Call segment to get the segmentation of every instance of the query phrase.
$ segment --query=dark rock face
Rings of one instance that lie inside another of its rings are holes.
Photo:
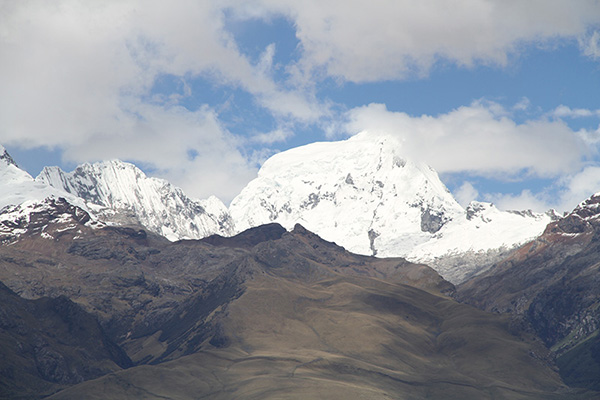
[[[467,220],[471,220],[484,210],[485,210],[486,206],[482,203],[472,202],[473,203],[469,204],[466,210],[467,212]]]
[[[439,231],[446,222],[447,222],[442,214],[438,212],[433,211],[429,209],[427,209],[422,212],[421,219],[421,230],[424,232],[435,233]]]
[[[13,165],[18,167],[18,166],[14,160],[6,150],[5,149],[1,155],[0,153],[0,161],[2,161],[6,163],[6,164]]]
[[[0,244],[7,244],[15,241],[24,236],[37,235],[41,234],[51,224],[57,229],[53,232],[49,231],[45,233],[54,238],[63,234],[62,227],[69,225],[69,230],[78,227],[82,227],[91,220],[88,213],[82,209],[71,204],[63,198],[49,198],[41,202],[34,205],[34,209],[27,213],[23,213],[17,218],[13,220],[8,219],[0,222]],[[9,213],[18,211],[22,206],[8,206],[0,211],[2,213]],[[54,237],[49,233],[55,233]]]
[[[3,377],[8,377],[0,387],[0,398],[10,398],[22,396],[36,398],[67,386],[98,377],[114,371],[132,366],[132,362],[123,350],[108,338],[95,318],[86,312],[78,305],[64,297],[39,299],[34,301],[22,299],[0,282],[0,339],[3,344],[1,350],[0,369]]]
[[[286,231],[282,226],[276,223],[272,223],[257,227],[251,228],[232,237],[225,237],[218,235],[214,235],[201,239],[202,242],[210,244],[214,246],[225,247],[251,248],[260,243],[267,241],[280,239],[281,237]]]

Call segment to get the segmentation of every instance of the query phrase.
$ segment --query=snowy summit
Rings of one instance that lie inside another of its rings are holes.
[[[530,212],[503,212],[488,203],[472,203],[466,210],[459,205],[431,167],[408,160],[402,156],[402,144],[394,135],[363,132],[344,141],[315,143],[279,153],[265,162],[258,175],[231,203],[230,212],[238,231],[270,222],[278,222],[290,230],[297,222],[328,240],[333,241],[356,253],[386,257],[400,256],[416,262],[430,263],[447,279],[457,283],[481,269],[480,261],[489,260],[489,250],[505,251],[538,236],[552,219],[550,214],[538,214]],[[436,265],[442,257],[467,254],[481,255],[469,266],[458,269],[453,265]]]

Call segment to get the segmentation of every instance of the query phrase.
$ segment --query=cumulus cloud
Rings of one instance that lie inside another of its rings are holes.
[[[551,115],[558,118],[583,118],[587,117],[600,116],[600,110],[594,110],[579,108],[572,108],[564,105],[560,105],[551,112]]]
[[[516,194],[496,193],[489,193],[484,196],[485,200],[495,203],[499,208],[513,210],[531,209],[535,211],[542,212],[549,209],[554,209],[560,212],[570,212],[580,203],[592,195],[596,193],[600,192],[600,167],[596,166],[588,166],[579,171],[565,175],[559,178],[553,186],[539,192],[535,193],[529,190],[524,190],[520,193]]]
[[[252,141],[264,144],[270,144],[278,142],[282,142],[293,136],[293,132],[291,130],[283,128],[279,128],[272,131],[265,133],[261,133],[254,135],[251,139]]]
[[[253,5],[254,15],[280,12],[293,20],[297,27],[297,36],[304,50],[301,69],[305,71],[323,70],[328,75],[355,82],[376,81],[424,75],[438,60],[443,59],[468,67],[479,63],[505,66],[511,55],[515,54],[523,44],[543,45],[560,37],[573,39],[584,36],[590,25],[600,23],[600,8],[595,0],[568,2],[557,0],[510,1],[464,0],[449,2],[445,0],[374,0],[366,7],[362,0],[308,0],[300,2],[289,0],[256,0],[243,3]],[[597,50],[598,40],[587,40],[586,52]]]
[[[64,158],[77,162],[116,157],[141,162],[198,197],[216,193],[227,200],[255,173],[254,160],[240,149],[247,143],[268,145],[290,139],[295,124],[323,126],[323,119],[333,116],[338,106],[318,97],[318,83],[327,77],[354,82],[379,81],[425,75],[439,59],[467,67],[479,64],[504,64],[524,45],[548,43],[558,38],[581,38],[581,50],[592,57],[598,42],[596,32],[589,34],[589,25],[600,22],[600,9],[594,0],[583,0],[573,4],[556,0],[517,2],[478,0],[461,0],[450,5],[444,0],[376,0],[367,7],[357,0],[308,1],[274,0],[180,0],[176,1],[144,0],[85,2],[72,0],[0,2],[0,143],[28,148],[43,146],[64,149]],[[514,123],[500,106],[475,104],[437,117],[412,117],[399,113],[390,113],[381,105],[372,105],[350,111],[347,129],[395,127],[406,136],[406,148],[430,162],[441,171],[478,170],[482,173],[516,173],[523,169],[537,175],[555,175],[579,165],[586,152],[577,136],[559,119],[529,121],[523,124]],[[181,99],[194,94],[186,80],[204,76],[214,84],[241,89],[274,118],[279,128],[242,140],[228,132],[215,110],[205,105],[191,111],[178,106]],[[299,45],[296,57],[286,65],[275,65],[277,46],[268,43],[256,63],[242,54],[232,34],[227,31],[225,21],[232,15],[240,21],[284,16],[295,29]],[[162,76],[172,76],[182,81],[182,92],[151,96],[153,87]],[[274,79],[274,68],[284,69],[286,78]],[[431,141],[440,145],[425,146]]]
[[[453,192],[454,196],[457,201],[461,206],[466,208],[471,201],[477,200],[479,193],[477,189],[469,182],[464,182],[458,189]]]
[[[244,157],[238,148],[240,139],[232,135],[222,127],[215,112],[208,107],[204,107],[194,112],[178,106],[166,108],[160,106],[145,104],[136,104],[135,117],[123,122],[128,125],[125,129],[112,133],[104,132],[88,136],[85,142],[74,143],[65,148],[63,156],[67,161],[79,163],[91,160],[117,158],[130,161],[151,167],[155,174],[167,179],[176,185],[185,189],[187,194],[196,197],[205,198],[213,194],[228,203],[256,173],[256,167]]]
[[[402,112],[390,112],[383,104],[372,104],[350,110],[347,115],[348,121],[345,127],[347,132],[354,133],[365,130],[375,132],[387,132],[399,136],[403,143],[403,150],[408,157],[421,160],[431,165],[440,173],[450,173],[465,172],[495,178],[523,176],[555,177],[578,170],[582,166],[582,162],[595,151],[586,140],[588,135],[586,131],[575,132],[561,120],[540,119],[517,123],[510,118],[507,110],[495,103],[475,102],[469,106],[460,107],[448,113],[435,116],[426,115],[414,117]]]
[[[10,145],[31,148],[42,146],[65,149],[64,158],[76,162],[118,157],[141,162],[182,184],[188,192],[196,195],[219,194],[225,199],[231,198],[255,172],[255,166],[241,155],[239,142],[219,123],[213,110],[205,106],[192,111],[177,106],[178,100],[192,94],[184,79],[196,76],[208,76],[218,85],[228,85],[250,92],[256,103],[269,110],[271,114],[306,123],[319,118],[327,108],[310,103],[318,101],[308,93],[283,89],[270,78],[271,62],[275,48],[270,45],[256,65],[241,54],[231,35],[224,28],[223,8],[215,2],[183,0],[169,3],[154,0],[86,2],[64,0],[52,1],[23,0],[18,2],[3,2],[0,6],[0,142]],[[178,76],[185,85],[181,94],[148,97],[159,76]],[[203,156],[192,162],[185,158],[189,149]],[[222,179],[220,185],[207,183],[211,174]],[[199,179],[182,179],[183,175],[194,176]]]
[[[597,111],[560,106],[548,115],[518,123],[512,119],[511,110],[519,111],[519,107],[505,108],[493,102],[477,101],[471,104],[437,116],[411,116],[405,113],[389,111],[383,104],[372,104],[347,111],[347,123],[341,128],[348,134],[365,131],[375,135],[382,133],[395,135],[401,139],[402,150],[407,157],[425,162],[443,174],[465,173],[469,176],[507,180],[526,180],[532,178],[549,178],[555,181],[552,185],[538,192],[525,190],[520,193],[481,193],[468,181],[453,192],[457,200],[463,207],[476,198],[495,203],[500,209],[529,209],[544,211],[553,208],[562,212],[569,211],[581,201],[600,190],[600,167],[593,165],[600,143],[600,130],[573,130],[560,118],[594,117],[598,115]]]
[[[562,188],[560,195],[560,206],[566,210],[570,210],[579,203],[595,193],[600,192],[600,166],[588,166],[581,171],[562,178],[559,183]]]
[[[592,33],[584,36],[579,39],[579,43],[582,50],[585,55],[594,59],[600,59],[600,31],[593,31]]]
[[[539,193],[534,193],[529,190],[523,190],[522,192],[517,194],[495,193],[488,193],[484,196],[484,200],[495,204],[499,209],[506,210],[532,210],[538,212],[544,212],[550,209],[554,209],[560,212],[564,212],[573,208],[570,206],[564,206],[562,202],[557,199],[551,200],[549,196],[545,192]]]

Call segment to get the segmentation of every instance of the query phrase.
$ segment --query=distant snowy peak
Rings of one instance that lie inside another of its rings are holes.
[[[81,165],[68,174],[57,167],[46,167],[35,180],[68,192],[85,200],[92,211],[101,218],[110,222],[122,223],[127,221],[127,215],[150,230],[171,240],[190,238],[200,238],[214,234],[229,235],[233,233],[233,223],[226,208],[222,202],[214,197],[204,200],[197,200],[187,197],[182,190],[161,179],[148,177],[138,168],[132,164],[115,160]]]
[[[8,153],[5,148],[0,145],[0,214],[6,207],[13,206],[17,206],[25,202],[41,202],[48,198],[64,198],[74,205],[81,207],[85,207],[83,201],[61,190],[52,187],[42,182],[37,182],[26,172],[20,169]]]
[[[85,203],[80,199],[61,190],[41,182],[37,182],[26,172],[20,169],[8,153],[5,148],[0,145],[0,244],[6,245],[15,242],[25,235],[37,234],[46,239],[53,239],[65,232],[77,229],[88,223],[90,227],[97,227],[85,210]]]
[[[372,136],[364,132],[345,141],[314,143],[277,154],[265,162],[258,175],[231,203],[230,210],[239,231],[249,227],[275,221],[290,229],[297,222],[327,239],[343,245],[352,251],[364,254],[379,254],[382,249],[374,244],[381,238],[394,237],[407,242],[404,247],[413,247],[423,242],[453,219],[463,215],[464,211],[440,180],[436,172],[428,166],[405,159],[401,153],[401,144],[392,136]]]
[[[99,228],[104,225],[91,219],[88,213],[79,207],[73,205],[64,198],[49,197],[41,201],[29,200],[17,205],[6,206],[0,213],[0,244],[6,245],[14,242],[26,235],[30,236],[37,235],[46,240],[57,240],[62,236],[69,234],[73,237],[77,237],[85,227]]]
[[[527,212],[503,212],[488,203],[473,202],[466,210],[459,205],[431,167],[403,158],[402,143],[393,135],[364,132],[343,141],[311,144],[279,153],[265,162],[256,179],[250,182],[231,203],[230,210],[238,231],[270,222],[278,222],[290,230],[297,222],[328,240],[334,241],[353,252],[384,257],[401,256],[417,262],[435,263],[447,255],[459,256],[468,253],[484,253],[494,249],[508,249],[537,237],[552,219],[550,215]],[[471,265],[453,266],[448,267],[440,265],[438,270],[449,280],[457,282],[478,271],[478,261],[474,259]]]
[[[8,165],[13,165],[18,168],[18,166],[11,156],[10,156],[5,148],[1,145],[0,146],[0,163]]]

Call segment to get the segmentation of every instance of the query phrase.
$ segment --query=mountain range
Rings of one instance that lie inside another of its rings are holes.
[[[491,203],[473,202],[465,208],[459,205],[431,167],[401,157],[402,146],[392,135],[362,133],[344,141],[312,144],[277,154],[265,162],[257,175],[227,207],[218,198],[193,199],[165,180],[148,177],[132,164],[116,160],[82,165],[70,173],[48,166],[35,179],[20,169],[4,148],[0,148],[0,257],[0,304],[1,398],[141,398],[154,399],[231,398],[516,399],[592,399],[600,397],[600,359],[598,290],[600,195],[591,196],[569,214],[500,211]]]
[[[458,283],[485,270],[515,247],[540,235],[548,223],[560,217],[553,211],[542,214],[526,211],[500,211],[491,203],[473,202],[465,209],[459,205],[431,167],[401,157],[401,145],[393,135],[369,135],[362,133],[344,141],[316,143],[279,153],[265,162],[258,174],[231,203],[229,209],[214,196],[206,200],[190,199],[183,191],[164,180],[148,177],[134,165],[116,160],[82,165],[71,172],[65,172],[56,167],[45,167],[32,184],[30,175],[21,170],[19,179],[58,196],[73,199],[95,219],[108,224],[141,224],[149,230],[171,240],[198,239],[214,234],[229,236],[249,228],[276,221],[289,230],[298,222],[327,240],[336,242],[354,253],[382,257],[403,257],[415,262],[428,263],[452,283]]]

